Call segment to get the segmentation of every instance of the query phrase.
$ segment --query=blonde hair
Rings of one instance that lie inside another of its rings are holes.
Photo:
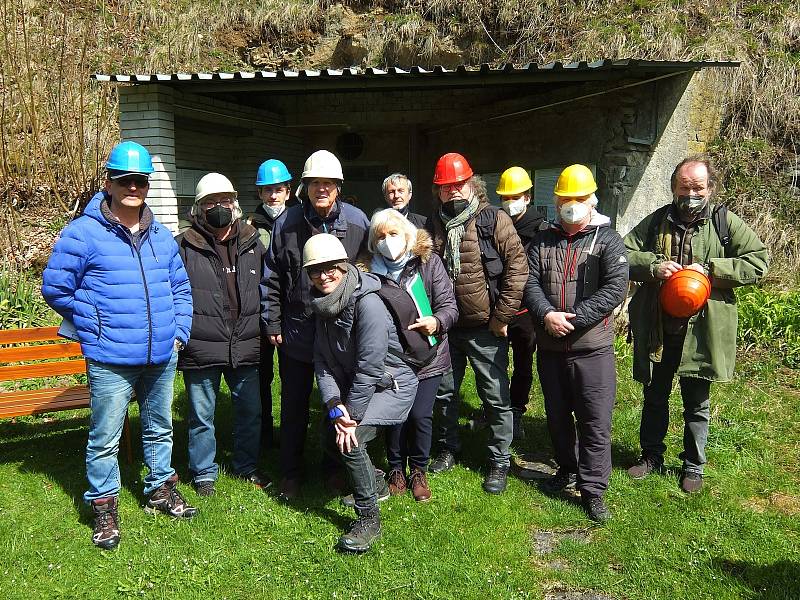
[[[408,219],[395,209],[391,208],[376,211],[372,216],[370,223],[368,242],[368,251],[373,254],[377,251],[378,233],[393,224],[398,226],[405,236],[406,240],[405,252],[408,252],[416,241],[417,233],[417,229]]]

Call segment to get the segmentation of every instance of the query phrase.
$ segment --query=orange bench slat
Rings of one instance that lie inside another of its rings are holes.
[[[9,418],[17,416],[27,416],[36,414],[89,407],[89,389],[85,386],[74,386],[66,388],[54,388],[34,390],[24,390],[12,392],[7,392],[0,394],[0,418]]]
[[[0,348],[0,363],[20,362],[31,360],[40,360],[60,358],[81,357],[82,353],[80,344],[75,342],[68,343],[57,343],[34,346],[19,346],[4,348]]]
[[[0,381],[10,381],[14,380],[72,374],[86,373],[86,363],[84,359],[78,360],[72,360],[13,366],[4,366],[0,367]]]
[[[63,339],[57,335],[59,327],[41,327],[39,328],[30,328],[18,329],[0,330],[0,344],[11,344],[29,342],[58,340]]]

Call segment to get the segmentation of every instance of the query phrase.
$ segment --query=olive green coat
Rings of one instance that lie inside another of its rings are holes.
[[[728,223],[731,240],[727,257],[710,218],[705,220],[691,239],[693,261],[706,265],[712,285],[710,298],[703,309],[689,319],[681,360],[676,374],[681,377],[693,377],[722,382],[730,381],[733,376],[736,353],[736,338],[738,317],[733,287],[757,283],[766,273],[768,268],[768,252],[754,231],[732,212],[728,211]],[[651,352],[655,351],[650,328],[660,321],[656,312],[661,310],[658,300],[660,281],[655,276],[656,266],[668,258],[653,252],[655,241],[651,231],[651,220],[665,214],[664,210],[658,210],[646,217],[624,238],[630,270],[630,280],[642,282],[629,304],[629,317],[634,346],[633,377],[644,385],[650,382],[652,367]]]

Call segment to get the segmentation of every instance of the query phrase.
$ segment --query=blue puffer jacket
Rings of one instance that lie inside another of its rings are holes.
[[[192,316],[192,299],[190,283],[171,232],[155,220],[146,206],[140,223],[144,226],[139,237],[133,238],[124,226],[108,221],[100,204],[110,200],[108,194],[101,191],[93,197],[82,215],[65,227],[56,243],[43,275],[42,293],[48,304],[62,316],[75,324],[83,354],[92,360],[115,365],[146,365],[161,364],[170,360],[176,338],[185,343],[189,340]]]

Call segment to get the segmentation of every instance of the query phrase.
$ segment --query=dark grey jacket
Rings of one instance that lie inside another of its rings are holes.
[[[436,336],[439,342],[435,360],[429,365],[420,370],[417,375],[420,380],[440,375],[447,371],[451,365],[448,340],[446,333],[457,321],[459,314],[452,282],[440,257],[433,253],[433,243],[430,234],[422,229],[418,229],[416,242],[410,251],[414,256],[408,261],[399,278],[398,284],[404,286],[417,272],[421,276],[435,317],[439,324]],[[360,257],[356,266],[369,273],[371,256],[367,254]]]
[[[582,231],[570,236],[557,224],[551,224],[549,228],[538,232],[530,246],[528,254],[530,274],[525,290],[524,301],[532,314],[539,349],[553,351],[590,350],[612,345],[614,336],[613,310],[624,301],[628,286],[628,266],[625,247],[619,234],[611,228],[607,218],[599,216]],[[546,332],[543,325],[543,316],[552,311],[572,312],[577,315],[571,321],[576,330],[562,338],[555,338]]]
[[[337,400],[344,404],[352,418],[364,425],[394,425],[405,421],[415,398],[418,382],[418,378],[401,357],[402,350],[393,321],[381,298],[375,293],[381,286],[378,276],[359,272],[360,284],[339,316],[333,319],[324,319],[316,314],[316,336],[314,346],[314,366],[322,401],[329,406]]]

